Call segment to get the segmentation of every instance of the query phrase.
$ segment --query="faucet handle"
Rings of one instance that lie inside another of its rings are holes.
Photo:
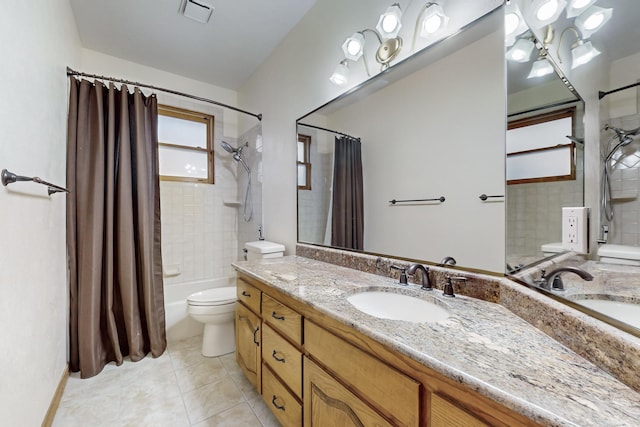
[[[446,281],[443,290],[443,296],[452,298],[456,296],[455,295],[453,287],[453,281],[465,282],[467,279],[464,277],[452,277],[448,275],[445,278]]]
[[[391,268],[398,270],[401,272],[399,279],[399,284],[403,285],[407,285],[408,283],[406,271],[406,268],[401,267],[396,265],[392,265]]]

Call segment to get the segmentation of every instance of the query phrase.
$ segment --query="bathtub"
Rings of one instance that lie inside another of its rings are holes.
[[[236,280],[235,276],[230,277],[165,285],[164,290],[165,315],[167,342],[174,342],[198,335],[202,334],[203,328],[203,324],[190,318],[187,312],[187,305],[186,298],[193,293],[204,290],[218,287],[235,286]]]

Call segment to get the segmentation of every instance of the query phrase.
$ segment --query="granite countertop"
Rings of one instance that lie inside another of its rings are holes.
[[[534,327],[499,304],[459,295],[454,298],[444,298],[441,291],[423,292],[418,285],[399,286],[396,280],[297,256],[280,258],[233,263],[236,270],[262,281],[284,293],[400,352],[453,380],[543,425],[552,426],[640,426],[640,394]],[[346,300],[349,295],[368,290],[378,290],[402,293],[427,299],[447,308],[453,316],[441,322],[424,324],[376,318],[359,311]]]

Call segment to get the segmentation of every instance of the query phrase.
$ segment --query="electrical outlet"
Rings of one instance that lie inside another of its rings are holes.
[[[573,251],[584,254],[588,253],[588,208],[582,207],[564,207],[562,213],[562,244],[564,249]]]

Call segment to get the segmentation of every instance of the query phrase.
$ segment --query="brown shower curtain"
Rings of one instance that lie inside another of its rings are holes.
[[[150,351],[154,357],[160,356],[166,347],[161,250],[159,189],[157,144],[157,100],[155,96],[145,97],[137,87],[131,95],[124,85],[121,89],[71,77],[68,128],[67,167],[67,185],[71,192],[67,199],[67,239],[70,275],[70,369],[81,373],[82,379],[97,375],[107,363],[114,361],[119,365],[127,355],[134,361],[140,360]]]
[[[332,222],[331,245],[339,247],[360,250],[364,249],[363,237],[364,233],[363,192],[363,178],[361,154],[361,143],[359,139],[344,136],[335,138],[332,210]]]

